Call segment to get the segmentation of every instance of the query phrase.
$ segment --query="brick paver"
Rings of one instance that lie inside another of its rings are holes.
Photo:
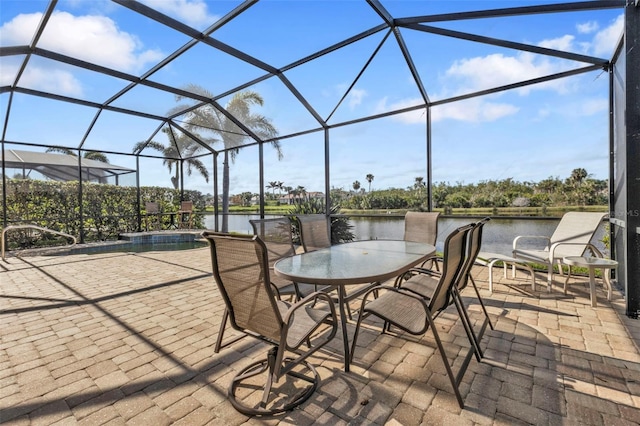
[[[265,345],[245,338],[215,354],[213,349],[224,306],[210,274],[211,266],[208,248],[188,251],[12,258],[0,265],[0,424],[60,424],[231,425],[257,422],[235,411],[225,396],[230,382],[240,368],[265,355]],[[268,420],[267,424],[470,424],[638,424],[640,420],[640,322],[624,317],[624,302],[618,290],[610,303],[599,288],[597,309],[589,306],[587,278],[576,277],[566,296],[558,285],[548,294],[543,273],[538,273],[539,288],[533,293],[525,273],[513,279],[496,274],[493,294],[489,294],[486,267],[475,267],[473,272],[496,328],[487,331],[481,343],[486,355],[480,364],[473,359],[460,387],[467,407],[459,409],[429,330],[424,337],[381,335],[375,330],[381,324],[368,320],[359,340],[351,373],[342,371],[341,336],[311,359],[323,381],[311,399],[293,412]],[[435,320],[450,359],[457,369],[469,344],[453,307]],[[476,326],[484,319],[469,288],[464,293]]]

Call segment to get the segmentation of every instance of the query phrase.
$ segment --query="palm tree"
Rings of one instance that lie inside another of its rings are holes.
[[[414,184],[414,188],[415,188],[417,193],[420,194],[426,185],[426,184],[423,177],[416,177],[415,180]]]
[[[295,190],[298,195],[302,198],[304,198],[307,194],[306,188],[303,186],[297,186],[297,188]]]
[[[589,176],[587,172],[584,168],[577,168],[572,171],[570,176],[569,181],[577,186],[580,186],[584,180],[586,178]]]
[[[275,198],[275,189],[278,188],[278,182],[276,181],[270,181],[268,185],[265,187],[268,189],[272,189],[272,193],[274,200]]]
[[[289,197],[287,197],[288,203],[289,204],[293,203],[292,202],[291,198],[293,189],[293,187],[289,186],[283,186],[283,190],[286,192]]]
[[[177,134],[171,129],[166,127],[161,130],[167,135],[169,142],[166,146],[161,143],[152,140],[148,142],[145,141],[139,142],[133,147],[133,152],[138,152],[147,147],[162,153],[164,157],[163,163],[168,169],[171,174],[175,165],[175,175],[170,178],[174,188],[178,190],[180,182],[180,168],[179,163],[183,157],[187,165],[186,173],[190,176],[194,170],[201,174],[205,179],[209,183],[209,173],[202,161],[196,158],[190,158],[203,148],[190,138],[183,134]]]
[[[354,181],[352,185],[355,192],[356,190],[356,192],[360,189],[361,185],[359,181],[357,180],[355,181]]]
[[[374,179],[374,175],[370,174],[367,174],[366,177],[367,182],[368,180],[369,186],[369,192],[371,192],[371,184]]]
[[[222,231],[227,233],[228,227],[229,195],[229,161],[233,162],[243,141],[250,137],[225,115],[211,104],[206,104],[187,113],[186,128],[190,130],[213,133],[220,138],[224,146],[222,190]],[[263,106],[264,100],[258,93],[247,90],[235,94],[225,107],[226,111],[262,140],[270,140],[278,137],[278,132],[269,119],[262,115],[251,112],[251,107],[255,105]],[[184,89],[207,98],[215,97],[205,89],[199,86],[191,84]],[[277,151],[279,161],[283,157],[279,141],[273,140],[271,144]],[[174,111],[184,110],[185,106],[177,106]],[[181,96],[175,96],[178,101],[185,99]]]
[[[104,153],[91,151],[85,151],[83,158],[87,159],[101,162],[105,163],[109,163],[107,156]],[[77,157],[77,154],[72,150],[67,148],[59,147],[51,147],[46,150],[46,152],[52,152],[59,153],[72,156]]]

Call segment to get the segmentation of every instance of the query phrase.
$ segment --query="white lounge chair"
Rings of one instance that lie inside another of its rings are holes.
[[[513,258],[530,262],[548,265],[548,291],[551,291],[553,280],[553,266],[558,265],[562,275],[562,259],[566,256],[582,256],[588,249],[592,251],[594,256],[602,257],[602,253],[590,242],[603,219],[608,214],[593,212],[569,212],[564,214],[551,237],[541,236],[517,236],[513,242]],[[544,240],[547,245],[542,249],[528,249],[522,248],[522,243],[534,240]]]

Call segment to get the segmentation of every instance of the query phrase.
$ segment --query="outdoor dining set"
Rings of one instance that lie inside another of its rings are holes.
[[[349,372],[351,366],[366,352],[366,342],[358,347],[358,338],[363,327],[374,327],[367,317],[376,318],[377,330],[401,339],[431,333],[459,406],[465,407],[459,386],[473,357],[480,363],[484,357],[481,341],[487,327],[494,328],[471,271],[474,264],[496,265],[498,259],[504,266],[521,267],[533,261],[549,266],[549,292],[551,287],[554,264],[581,265],[580,258],[602,266],[602,254],[590,245],[590,240],[604,215],[589,213],[565,214],[548,246],[540,251],[515,249],[511,256],[481,252],[482,232],[490,218],[484,218],[454,229],[446,235],[441,252],[436,253],[439,212],[408,212],[405,217],[405,231],[403,240],[371,240],[332,244],[330,233],[330,220],[323,214],[252,220],[253,235],[237,235],[208,231],[201,234],[210,244],[214,278],[226,306],[215,346],[215,353],[248,335],[271,345],[266,358],[256,361],[241,369],[232,380],[228,393],[229,400],[239,412],[252,416],[271,416],[291,410],[308,400],[319,385],[320,376],[308,358],[341,334],[344,372]],[[454,306],[469,343],[461,363],[450,363],[434,320],[450,306]],[[477,302],[485,317],[480,323],[471,320],[467,306]],[[236,330],[234,336],[224,339],[228,326]],[[467,287],[472,287],[471,297],[461,297]],[[347,326],[350,320],[355,329],[350,338]],[[592,256],[582,257],[589,251]]]
[[[153,201],[145,203],[144,215],[145,231],[154,230],[161,230],[163,227],[163,216],[168,216],[170,220],[169,227],[171,229],[176,229],[181,228],[192,229],[193,227],[194,206],[192,201],[181,201],[179,210],[175,211],[163,211],[159,202]]]

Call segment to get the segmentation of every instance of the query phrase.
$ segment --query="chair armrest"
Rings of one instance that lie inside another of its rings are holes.
[[[561,246],[585,246],[585,251],[587,247],[592,251],[595,256],[602,258],[603,254],[596,247],[591,244],[578,243],[558,242],[560,243],[555,243],[550,247],[549,254],[549,259],[551,262],[555,258],[554,253],[557,248]]]
[[[591,250],[595,257],[602,258],[604,258],[604,254],[592,244],[588,243],[587,248],[589,248]]]
[[[362,298],[361,311],[362,313],[369,295],[374,292],[378,292],[382,290],[390,291],[418,300],[427,310],[428,306],[427,304],[428,300],[416,293],[393,286],[385,285],[381,285],[366,292]]]
[[[396,278],[393,285],[395,288],[399,288],[402,281],[407,275],[411,274],[421,274],[430,275],[436,277],[440,277],[441,273],[438,271],[434,271],[429,269],[417,267],[413,267],[400,275]]]
[[[337,320],[337,315],[335,309],[335,305],[333,301],[330,296],[326,293],[320,291],[316,291],[308,295],[302,299],[291,305],[287,311],[283,320],[287,325],[295,311],[304,306],[310,303],[315,302],[318,298],[322,299],[326,299],[329,306],[331,315],[336,322]]]
[[[550,237],[544,236],[522,235],[524,236],[517,236],[513,241],[513,250],[516,250],[518,242],[523,239],[540,240],[546,240],[547,244],[551,243],[550,242]]]

